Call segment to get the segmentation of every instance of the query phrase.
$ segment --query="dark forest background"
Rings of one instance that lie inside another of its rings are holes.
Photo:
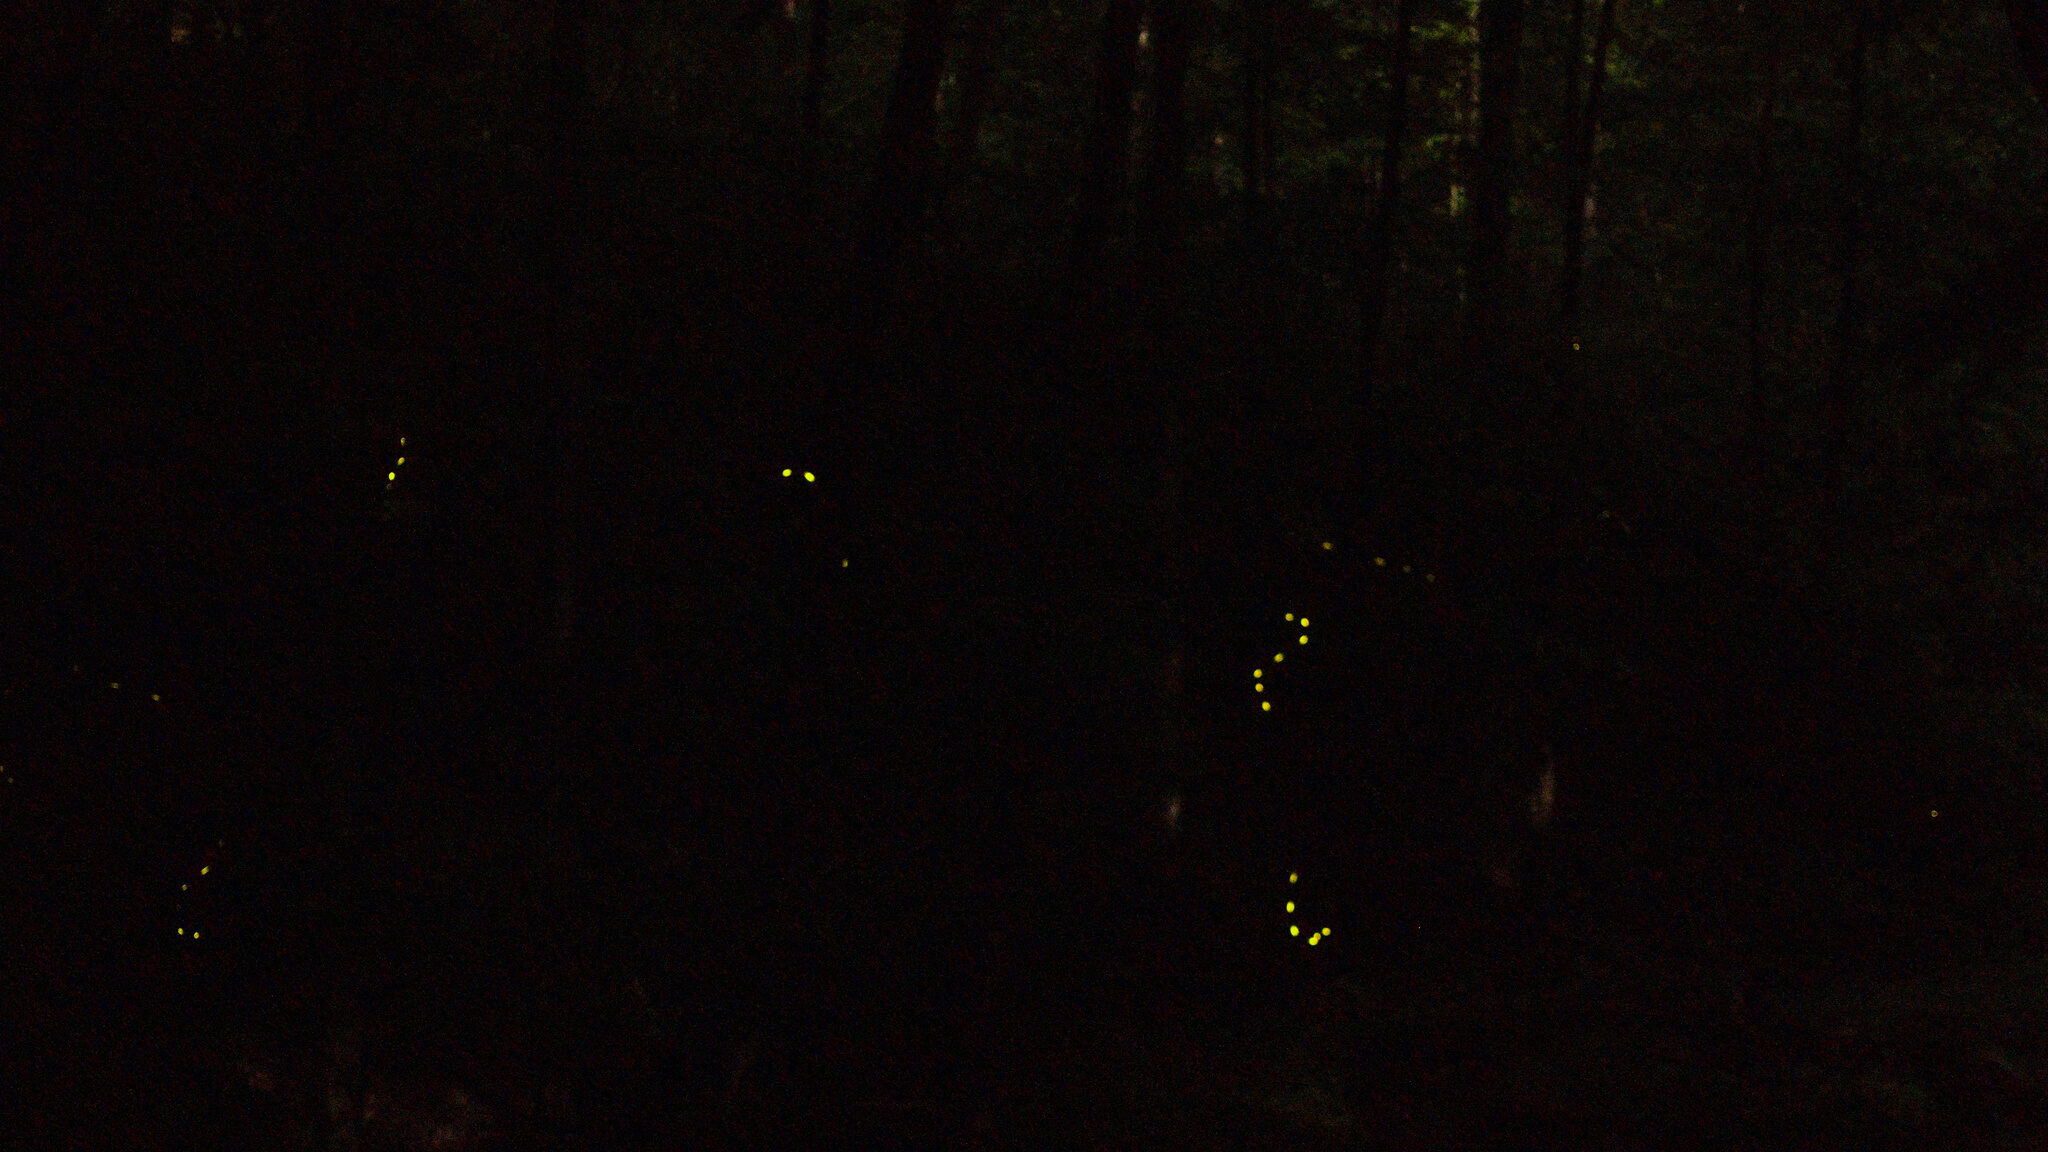
[[[2047,917],[2044,300],[2048,300],[2048,16],[2034,0],[1103,0],[250,0],[10,4],[0,45],[1,841],[9,1063],[45,1103],[8,1113],[9,1146],[789,1146],[1877,1147],[2021,1147],[2048,1129],[2048,1050],[2032,1011]]]

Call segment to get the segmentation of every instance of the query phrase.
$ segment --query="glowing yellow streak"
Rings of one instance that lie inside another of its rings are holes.
[[[403,446],[407,443],[406,438],[402,437],[399,440],[400,445]]]
[[[849,561],[843,558],[842,563],[842,568],[848,567]]]
[[[807,471],[803,474],[806,481],[809,482],[814,482],[815,477],[813,473]]]
[[[406,462],[404,457],[399,457],[396,462],[398,465],[402,465]]]
[[[210,866],[203,866],[200,872],[201,875],[206,875],[210,870]]]

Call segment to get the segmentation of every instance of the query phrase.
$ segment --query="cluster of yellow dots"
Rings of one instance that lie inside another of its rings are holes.
[[[1384,557],[1375,557],[1372,562],[1376,568],[1385,568],[1389,565]],[[1409,565],[1400,565],[1400,572],[1404,575],[1414,575],[1413,567]],[[1423,578],[1425,582],[1434,583],[1434,573],[1424,573]]]
[[[175,931],[178,936],[196,940],[202,936],[200,930],[195,927],[178,926]],[[205,877],[209,875],[211,870],[211,863],[204,863],[198,868],[197,877]],[[192,883],[188,881],[180,884],[180,892],[189,892]],[[217,840],[216,847],[224,847],[224,840]]]
[[[803,480],[808,483],[814,483],[816,479],[815,473],[808,471],[799,472],[791,468],[783,468],[780,475],[786,479],[793,479],[800,475]],[[849,568],[849,560],[842,557],[841,568]]]
[[[1332,935],[1332,930],[1325,926],[1309,933],[1306,939],[1307,946],[1315,946]],[[1285,902],[1285,910],[1291,921],[1297,911],[1297,901],[1290,899]],[[1299,938],[1303,935],[1299,924],[1290,922],[1288,928],[1290,937]],[[1287,878],[1290,885],[1298,884],[1300,874],[1291,872]]]
[[[407,463],[405,455],[398,455],[391,469],[387,473],[386,491],[390,491],[394,487],[398,472],[397,470]],[[400,437],[397,442],[402,449],[407,443],[406,437]]]
[[[1289,612],[1283,617],[1287,623],[1298,623],[1303,632],[1296,638],[1298,645],[1305,646],[1310,642],[1307,632],[1311,622],[1305,615],[1297,617],[1295,613]],[[1267,680],[1264,667],[1253,669],[1252,676],[1254,681],[1253,688],[1256,693],[1264,694],[1266,688]],[[1273,663],[1278,664],[1285,663],[1285,650],[1274,653]],[[1272,706],[1270,699],[1260,699],[1261,711],[1271,712]]]

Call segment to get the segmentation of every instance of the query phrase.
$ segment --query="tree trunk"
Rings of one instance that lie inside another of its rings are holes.
[[[541,255],[549,271],[549,300],[553,322],[547,329],[551,344],[547,403],[554,431],[554,576],[553,638],[564,646],[576,640],[580,631],[579,612],[578,469],[584,448],[580,416],[582,392],[591,384],[589,334],[578,297],[582,245],[583,145],[587,81],[584,58],[585,0],[557,0],[549,47],[548,110],[550,133],[550,199],[547,205],[546,248]]]
[[[1244,81],[1243,104],[1244,130],[1242,145],[1246,226],[1252,245],[1262,244],[1261,228],[1272,163],[1272,93],[1274,58],[1274,0],[1243,0],[1245,20],[1243,54]]]
[[[1389,296],[1394,237],[1401,201],[1401,173],[1407,121],[1413,26],[1417,0],[1399,0],[1393,29],[1386,131],[1381,161],[1378,204],[1370,240],[1366,290],[1361,332],[1361,406],[1369,415],[1378,378],[1378,360]]]
[[[1567,364],[1576,364],[1577,330],[1586,200],[1590,181],[1599,126],[1600,103],[1606,71],[1606,62],[1614,25],[1616,0],[1604,0],[1599,18],[1593,61],[1584,110],[1571,116],[1573,134],[1570,140],[1571,153],[1563,226],[1564,263],[1561,274],[1559,308],[1562,349]],[[1566,403],[1576,402],[1569,393],[1576,380],[1575,372],[1562,376]]]
[[[1513,123],[1519,55],[1527,0],[1482,0],[1479,12],[1480,34],[1479,117],[1473,209],[1473,230],[1467,270],[1467,340],[1475,391],[1493,382],[1501,338],[1502,301],[1505,288],[1513,169]]]
[[[890,301],[905,244],[923,221],[931,190],[935,165],[937,115],[936,100],[944,64],[944,36],[953,0],[909,0],[904,13],[902,41],[883,124],[879,167],[864,221],[856,264],[856,318],[868,332],[880,332],[892,312]]]
[[[1110,216],[1123,194],[1128,174],[1133,91],[1135,86],[1139,16],[1139,0],[1105,0],[1094,105],[1072,234],[1067,285],[1069,306],[1080,320],[1093,310],[1100,294],[1104,250],[1108,236]]]
[[[960,72],[960,99],[945,151],[945,165],[936,196],[937,203],[942,207],[944,200],[973,165],[982,123],[986,113],[998,24],[1003,11],[1002,0],[980,0],[968,30]]]
[[[1748,432],[1750,467],[1757,483],[1763,480],[1767,453],[1768,414],[1764,383],[1765,340],[1763,303],[1766,277],[1766,251],[1774,199],[1774,178],[1772,166],[1772,138],[1776,114],[1781,52],[1781,34],[1775,2],[1763,9],[1762,30],[1767,43],[1763,65],[1765,74],[1757,119],[1755,177],[1747,223],[1747,334],[1749,367]]]
[[[810,0],[808,19],[808,47],[805,83],[802,95],[801,124],[806,142],[815,149],[823,140],[822,106],[823,90],[826,78],[828,39],[832,14],[831,0]]]
[[[1185,177],[1185,78],[1192,45],[1190,0],[1152,0],[1151,25],[1155,49],[1152,89],[1150,146],[1138,219],[1146,311],[1144,371],[1151,410],[1158,420],[1161,647],[1165,659],[1161,670],[1158,721],[1161,782],[1177,781],[1185,776],[1185,550],[1187,546],[1184,499],[1186,468],[1179,350],[1185,344],[1178,287],[1181,281],[1181,211]]]
[[[1849,418],[1858,363],[1857,348],[1860,342],[1860,303],[1857,291],[1862,235],[1862,170],[1861,143],[1872,14],[1867,0],[1857,4],[1853,42],[1845,67],[1848,101],[1842,149],[1843,201],[1839,225],[1837,267],[1841,280],[1834,344],[1835,355],[1828,379],[1826,398],[1826,492],[1838,499],[1843,489]]]

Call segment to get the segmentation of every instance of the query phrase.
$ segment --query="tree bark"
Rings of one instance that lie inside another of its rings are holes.
[[[1370,238],[1366,289],[1361,330],[1361,406],[1370,414],[1378,376],[1378,360],[1389,297],[1394,235],[1401,201],[1401,173],[1407,121],[1412,51],[1412,33],[1417,0],[1399,0],[1392,32],[1387,120],[1380,172],[1378,203]]]
[[[1482,0],[1479,12],[1480,34],[1479,117],[1471,247],[1467,267],[1467,342],[1475,390],[1493,381],[1499,351],[1502,300],[1505,286],[1513,169],[1513,125],[1519,57],[1527,0]]]
[[[1841,278],[1832,363],[1826,393],[1825,486],[1830,497],[1839,498],[1843,490],[1849,419],[1853,400],[1861,319],[1857,272],[1861,257],[1863,180],[1861,146],[1872,13],[1868,0],[1861,0],[1857,5],[1852,45],[1844,67],[1848,100],[1841,157],[1843,178],[1842,207],[1838,230],[1837,268]]]
[[[904,13],[901,46],[884,119],[879,167],[866,212],[856,262],[855,320],[877,336],[893,311],[890,302],[905,244],[925,219],[935,168],[937,115],[936,100],[944,64],[944,38],[953,0],[909,0]]]
[[[1095,98],[1071,240],[1067,291],[1069,306],[1078,320],[1098,302],[1110,216],[1123,194],[1128,175],[1133,91],[1135,86],[1139,16],[1139,0],[1105,0]]]

